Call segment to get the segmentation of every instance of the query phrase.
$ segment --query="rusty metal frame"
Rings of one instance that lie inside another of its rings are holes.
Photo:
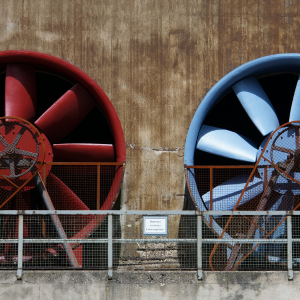
[[[101,172],[100,167],[100,165],[97,165],[97,210],[100,209],[100,185],[101,175],[100,170]]]
[[[300,185],[300,182],[297,180],[293,178],[288,174],[272,162],[263,156],[261,157],[263,158],[267,161],[275,168],[280,172],[282,173],[286,176],[292,181],[293,181],[299,185]]]
[[[298,123],[299,121],[293,121],[284,124],[277,128],[269,137],[255,165],[247,166],[190,166],[185,165],[185,175],[186,181],[191,198],[197,209],[198,206],[195,200],[190,184],[187,172],[188,169],[210,169],[210,177],[212,177],[212,169],[239,169],[246,168],[253,169],[240,195],[238,200],[233,209],[234,212],[237,208],[248,186],[256,171],[259,167],[258,165],[261,159],[263,158],[274,167],[279,171],[277,172],[284,174],[285,176],[299,185],[300,185],[300,182],[293,178],[288,174],[263,156],[264,153],[270,141],[276,132],[281,128],[291,124],[294,128],[293,123]],[[204,222],[209,226],[214,234],[218,236],[218,239],[222,239],[234,215],[230,215],[225,225],[221,234],[219,234],[213,230],[211,225],[212,221],[208,222],[203,218]],[[249,255],[261,244],[259,243],[238,262],[234,266],[231,270],[233,270]],[[209,263],[213,271],[212,258],[215,253],[219,243],[216,243],[213,249],[209,258]],[[264,237],[264,239],[268,238],[286,219],[286,216],[277,226]],[[300,132],[296,130],[296,146],[300,148]],[[266,173],[265,171],[264,186],[264,191],[268,185],[267,182]],[[210,199],[212,194],[212,178],[210,178]],[[300,202],[293,210],[294,211],[300,206]],[[254,226],[259,226],[253,221]],[[244,216],[242,216],[245,218],[251,220]]]
[[[269,142],[272,138],[275,133],[281,128],[287,126],[288,124],[295,123],[295,121],[293,121],[282,125],[271,134],[262,151],[257,161],[253,170],[250,175],[240,196],[233,210],[236,210],[249,184],[249,183],[258,167],[258,165],[262,157],[263,158],[267,160],[267,161],[273,165],[274,164],[267,159],[263,156],[263,155]],[[231,271],[235,270],[237,266],[247,258],[260,244],[259,242],[255,247],[250,250],[246,255],[240,254],[243,256],[238,259],[236,258],[240,250],[240,246],[238,245],[235,246],[226,266],[225,270],[229,270],[230,269]],[[214,269],[212,265],[212,258],[216,251],[220,243],[216,243],[210,255],[209,259],[209,263],[212,269],[213,271]],[[232,217],[233,216],[230,216],[224,228],[222,234],[218,238],[222,238],[226,231],[231,221]],[[265,239],[271,235],[285,220],[287,218],[284,218],[270,233],[265,236]],[[292,179],[288,174],[276,166],[276,168],[279,172],[283,172],[283,173]],[[233,263],[236,259],[238,260],[234,265],[231,269],[231,267]],[[255,225],[255,220],[251,226]],[[263,195],[265,193],[266,189],[266,187],[264,191]],[[297,208],[296,206],[294,210]],[[296,182],[299,184],[297,181]]]
[[[241,216],[250,222],[250,223],[254,224],[254,225],[265,233],[267,234],[267,231],[265,230],[260,226],[252,220],[244,215]]]
[[[14,183],[8,178],[4,176],[1,174],[0,173],[1,178],[5,179],[6,180],[11,184],[18,189],[20,187],[18,186]]]
[[[279,129],[288,125],[294,123],[300,122],[300,121],[292,121],[282,125],[278,128],[271,134],[264,147],[255,165],[255,167],[251,173],[243,190],[234,208],[235,211],[246,190],[252,177],[253,177],[255,171],[258,167],[259,162],[262,158],[269,162],[272,166],[276,168],[279,173],[277,176],[282,173],[290,179],[300,185],[300,182],[299,182],[293,178],[287,173],[277,166],[272,162],[265,157],[263,155],[269,143],[273,136]],[[235,252],[237,253],[232,253],[230,257],[233,256],[237,260],[231,270],[235,270],[238,265],[242,262],[261,244],[259,242],[255,247],[250,250],[246,255],[242,255],[238,260],[236,257],[238,252],[240,248],[235,247]],[[264,238],[265,239],[269,237],[287,218],[286,216],[282,221],[269,232]],[[216,244],[214,247],[209,259],[210,265],[213,270],[212,263],[212,258],[219,244]],[[299,145],[300,147],[299,130],[299,125],[297,130],[295,130],[296,136],[296,149]],[[229,260],[226,269],[228,271],[233,262]],[[300,203],[292,209],[295,210],[299,207]],[[230,223],[232,216],[228,220],[226,225]],[[222,233],[226,230],[228,226],[225,226]],[[291,163],[291,169],[294,165],[294,163]],[[266,187],[265,189],[263,195],[266,193]],[[255,227],[255,222],[253,222],[253,223]],[[277,140],[275,139],[274,143]],[[257,215],[255,218],[257,219]]]
[[[230,271],[234,271],[250,254],[262,243],[258,243],[255,247],[250,250],[243,258],[244,259],[242,259],[236,264],[234,266]],[[280,223],[279,221],[279,224],[270,231],[263,239],[264,240],[266,240],[280,225],[287,219],[287,215]]]
[[[261,158],[263,158],[263,154],[265,151],[269,143],[269,142],[272,138],[275,133],[281,128],[293,123],[300,122],[300,121],[293,121],[284,124],[279,127],[271,134],[266,143],[255,165],[253,170],[250,175],[244,188],[240,196],[234,209],[234,210],[236,209],[244,194],[249,184],[249,183],[255,172],[258,167],[259,161],[260,163]]]

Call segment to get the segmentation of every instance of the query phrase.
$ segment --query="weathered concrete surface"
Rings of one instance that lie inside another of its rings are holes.
[[[293,0],[169,0],[43,0],[1,0],[0,5],[0,50],[19,49],[40,51],[62,58],[76,65],[97,81],[108,95],[117,111],[124,129],[127,146],[127,166],[122,198],[124,209],[181,209],[183,204],[184,184],[183,154],[186,135],[193,115],[201,100],[210,88],[221,78],[234,68],[250,60],[270,54],[289,52],[299,52],[299,1]]]
[[[296,272],[293,281],[287,281],[287,272],[204,272],[204,277],[202,281],[198,281],[195,272],[114,272],[114,280],[107,280],[106,272],[82,271],[77,272],[59,271],[24,271],[23,278],[20,282],[16,280],[16,273],[11,271],[0,272],[0,299],[33,299],[37,300],[92,299],[129,299],[134,300],[147,299],[151,300],[162,299],[263,299],[286,299],[299,299],[299,292],[300,274]]]

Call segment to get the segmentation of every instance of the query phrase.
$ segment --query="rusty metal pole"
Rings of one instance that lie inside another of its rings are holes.
[[[273,171],[267,186],[264,191],[259,203],[257,207],[257,211],[261,211],[264,210],[268,200],[272,192],[273,191],[278,179],[281,174],[281,173],[277,168],[273,170]],[[242,253],[238,254],[241,249],[241,245],[237,244],[239,245],[235,246],[231,254],[227,264],[225,270],[226,271],[230,270],[233,263],[234,263],[234,265],[233,269],[235,269],[243,260],[245,255]],[[256,228],[256,224],[258,224],[259,218],[259,216],[255,216],[251,225],[245,237],[246,239],[250,239],[255,233]],[[292,159],[287,166],[285,171],[288,175],[289,174],[293,168],[295,164],[295,160],[293,159]],[[270,161],[263,156],[262,156],[265,160],[269,162]]]
[[[45,205],[48,210],[55,210],[54,206],[46,189],[39,173],[34,177],[34,178],[37,188],[39,192],[40,193]],[[66,242],[62,242],[63,246],[65,250],[71,265],[73,267],[79,268],[79,265],[70,244]],[[58,216],[56,215],[51,215],[51,218],[58,234],[61,239],[67,239],[67,236],[65,232]]]

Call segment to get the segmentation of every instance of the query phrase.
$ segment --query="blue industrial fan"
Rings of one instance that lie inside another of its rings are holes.
[[[267,142],[270,136],[280,125],[276,112],[269,98],[257,79],[262,76],[281,73],[300,73],[300,54],[280,54],[260,58],[240,66],[220,80],[209,92],[198,107],[190,126],[186,141],[185,152],[185,166],[194,166],[195,154],[207,153],[227,159],[233,159],[245,164],[256,163],[263,149],[267,145],[264,154],[268,159],[277,165],[279,156],[281,160],[287,159],[297,147],[295,143],[295,131],[284,127],[276,132],[268,143]],[[269,164],[269,168],[258,167],[258,171],[247,184],[249,176],[243,174],[231,178],[214,187],[212,192],[213,198],[211,200],[211,192],[200,194],[196,180],[195,172],[192,168],[186,173],[189,188],[197,209],[202,211],[209,210],[219,211],[224,210],[233,210],[236,206],[239,199],[238,205],[241,206],[259,196],[263,193],[265,184],[269,180],[274,169]],[[219,101],[230,91],[234,92],[241,105],[262,136],[263,142],[258,146],[249,138],[236,132],[205,124],[205,118]],[[273,188],[277,196],[269,203],[268,210],[292,210],[294,206],[293,197],[300,194],[300,186],[282,174],[277,179]],[[298,78],[289,115],[289,122],[300,120],[300,83]],[[286,227],[281,217],[275,220],[270,217],[269,222],[273,221],[273,226],[280,224],[270,237],[275,238],[285,237]],[[206,222],[218,236],[224,231],[218,220],[219,216],[215,216],[213,220],[206,217]],[[268,223],[260,224],[261,229],[256,230],[253,237],[262,237]],[[297,180],[300,176],[298,170],[293,170],[291,176]],[[256,247],[256,253],[265,251],[265,246]],[[281,258],[270,254],[270,258],[278,262]],[[231,238],[229,233],[225,231],[224,238]],[[289,150],[282,145],[290,144]],[[246,186],[242,199],[239,197]],[[228,247],[228,258],[232,252]]]

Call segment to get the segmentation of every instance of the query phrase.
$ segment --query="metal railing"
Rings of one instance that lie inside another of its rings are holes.
[[[226,266],[230,266],[229,270],[288,270],[288,278],[293,280],[293,269],[298,269],[300,261],[300,235],[299,231],[300,211],[216,211],[212,212],[186,211],[36,211],[24,211],[0,211],[0,217],[3,227],[0,243],[1,250],[0,259],[0,269],[17,269],[17,277],[21,278],[23,269],[101,269],[108,270],[108,277],[112,278],[114,270],[154,270],[158,269],[177,270],[193,270],[198,272],[198,279],[202,279],[202,270],[226,270]],[[143,236],[143,216],[168,216],[168,236]],[[242,233],[253,217],[260,218],[256,234],[251,238],[245,238]],[[51,218],[54,214],[59,218],[64,229],[67,237],[63,239],[58,235]],[[222,228],[222,217],[225,221],[231,216],[235,230]],[[272,222],[277,225],[277,234],[267,235],[268,224]],[[219,231],[206,225],[211,216],[219,226]],[[72,264],[70,258],[72,254],[76,263]],[[7,238],[2,238],[5,231]]]
[[[36,177],[40,177],[43,182],[44,187],[47,191],[56,210],[81,209],[85,206],[93,210],[108,209],[112,209],[117,199],[122,185],[125,169],[125,162],[44,162],[39,173]],[[31,180],[26,183],[25,180],[16,178],[10,179],[0,174],[1,193],[0,194],[0,210],[26,209],[31,209],[31,205],[29,205],[29,201],[24,201],[26,192],[30,191],[36,187],[36,180],[31,173],[26,180]],[[37,194],[29,195],[38,207],[37,209],[43,209],[43,202]]]

